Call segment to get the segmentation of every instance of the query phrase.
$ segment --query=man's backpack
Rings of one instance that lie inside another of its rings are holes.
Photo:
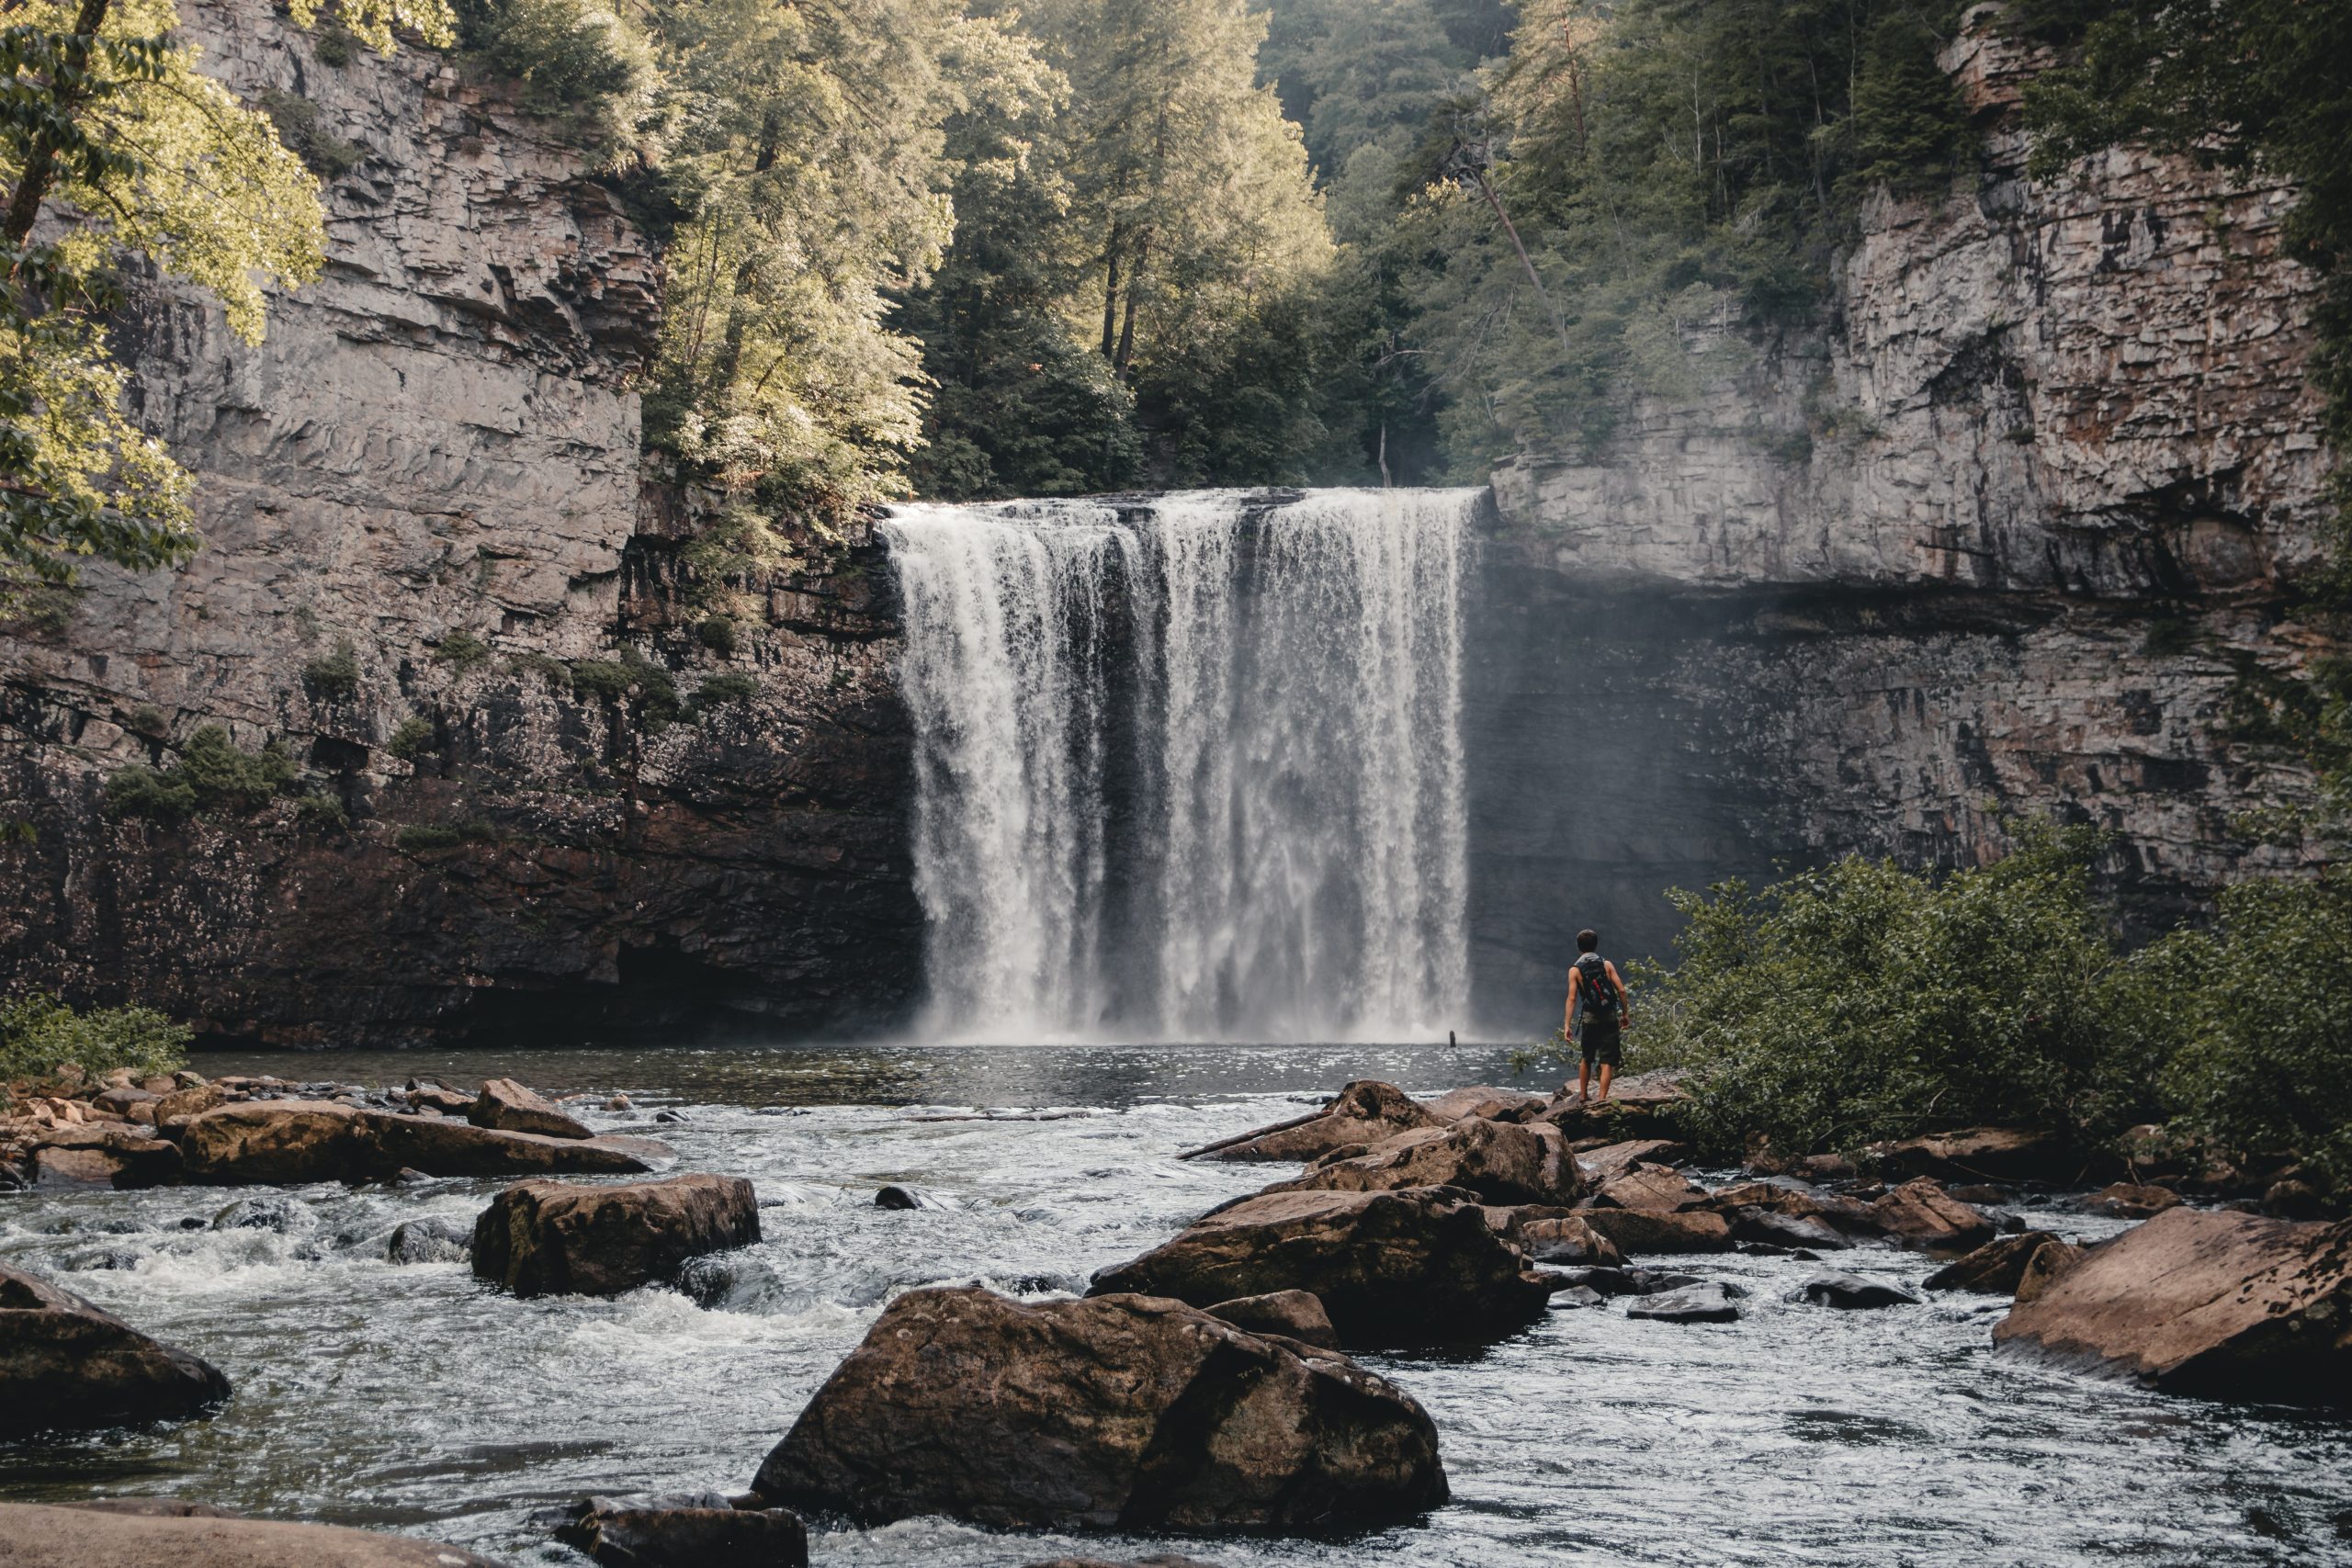
[[[1616,988],[1609,980],[1605,960],[1596,953],[1587,953],[1577,959],[1576,969],[1581,978],[1579,1008],[1586,1016],[1607,1021],[1614,1021],[1620,1013],[1620,998]]]

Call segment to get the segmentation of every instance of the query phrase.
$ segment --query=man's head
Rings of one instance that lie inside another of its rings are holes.
[[[1580,953],[1589,953],[1597,952],[1598,939],[1597,932],[1589,928],[1579,931],[1577,937],[1577,949]]]

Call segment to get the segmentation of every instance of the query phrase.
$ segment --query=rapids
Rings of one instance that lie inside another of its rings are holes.
[[[973,1280],[1024,1295],[1080,1290],[1091,1270],[1153,1246],[1200,1211],[1290,1168],[1175,1161],[1178,1150],[1301,1110],[1351,1077],[1379,1076],[1419,1091],[1510,1077],[1498,1054],[1396,1046],[1100,1046],[238,1057],[198,1061],[198,1070],[398,1082],[415,1072],[631,1093],[635,1116],[588,1115],[663,1136],[689,1168],[748,1175],[758,1190],[766,1240],[733,1259],[709,1309],[662,1288],[608,1301],[505,1299],[454,1264],[390,1267],[381,1248],[396,1223],[429,1213],[469,1224],[497,1184],[447,1179],[393,1189],[302,1189],[288,1231],[209,1227],[249,1194],[217,1189],[21,1195],[0,1200],[0,1258],[41,1271],[225,1369],[238,1393],[214,1420],[0,1448],[0,1497],[41,1501],[123,1493],[175,1494],[268,1515],[416,1530],[526,1563],[578,1562],[531,1525],[531,1513],[590,1491],[737,1489],[894,1292]],[[1068,1552],[1114,1558],[1172,1550],[1235,1568],[1713,1565],[2352,1564],[2352,1427],[2327,1416],[2178,1399],[1991,1355],[1995,1301],[1956,1295],[1917,1308],[1843,1314],[1785,1300],[1812,1265],[1733,1256],[1695,1260],[1693,1273],[1739,1280],[1755,1292],[1740,1324],[1696,1327],[1627,1321],[1616,1308],[1557,1312],[1528,1332],[1480,1351],[1364,1359],[1421,1398],[1439,1425],[1454,1501],[1419,1523],[1350,1539],[1169,1540],[992,1533],[937,1519],[867,1530],[816,1520],[814,1560],[826,1568],[1010,1568]],[[1915,1285],[1931,1268],[1923,1258],[1864,1247],[1838,1264]],[[946,1206],[903,1213],[871,1206],[881,1182],[916,1184]],[[2060,1211],[2028,1217],[2065,1234],[2106,1235],[2115,1224]],[[649,1126],[660,1107],[687,1119]]]

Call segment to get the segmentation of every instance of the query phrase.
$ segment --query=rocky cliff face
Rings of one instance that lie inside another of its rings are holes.
[[[0,815],[31,821],[37,839],[0,850],[0,967],[85,999],[149,1001],[219,1035],[290,1043],[533,1037],[762,1018],[804,1031],[889,1017],[915,990],[920,930],[900,828],[907,743],[888,673],[893,627],[870,542],[823,554],[826,566],[735,582],[733,621],[701,636],[709,593],[680,550],[695,504],[642,484],[634,391],[659,323],[659,257],[614,199],[542,126],[427,50],[331,62],[266,0],[201,0],[183,12],[212,73],[301,128],[288,141],[327,152],[328,276],[273,307],[268,342],[246,350],[201,300],[160,288],[120,328],[141,416],[198,472],[204,552],[180,573],[88,572],[85,592],[15,625],[0,646]],[[127,767],[171,769],[208,724],[252,755],[281,747],[298,780],[266,806],[153,816],[108,806],[106,782]]]
[[[1490,545],[1473,698],[1475,901],[1482,998],[1520,1013],[1555,1008],[1567,938],[1580,923],[1602,925],[1618,951],[1663,951],[1677,923],[1657,889],[1856,850],[1951,864],[1998,852],[2004,814],[2053,812],[2115,830],[2108,877],[2150,924],[2192,909],[2223,874],[2293,867],[2301,847],[2255,842],[2231,825],[2251,808],[2300,797],[2309,781],[2217,739],[2218,710],[2247,661],[2293,670],[2319,643],[2289,619],[2289,577],[2313,560],[2327,472],[2319,397],[2305,378],[2312,277],[2278,254],[2287,189],[2232,185],[2181,162],[2123,150],[2085,161],[2056,186],[2030,182],[2016,104],[2033,56],[1986,29],[1983,7],[1944,59],[1975,113],[1982,154],[1974,176],[1943,201],[1873,206],[1842,274],[1829,333],[1761,353],[1691,406],[1646,405],[1599,462],[1523,458],[1495,479],[1504,525]]]

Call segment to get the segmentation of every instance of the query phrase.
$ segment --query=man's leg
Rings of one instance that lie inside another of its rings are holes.
[[[1605,1062],[1599,1066],[1599,1081],[1598,1099],[1602,1101],[1608,1100],[1614,1068],[1612,1065]]]
[[[1577,1078],[1577,1098],[1580,1103],[1588,1100],[1588,1085],[1593,1064],[1589,1056],[1580,1058]]]

